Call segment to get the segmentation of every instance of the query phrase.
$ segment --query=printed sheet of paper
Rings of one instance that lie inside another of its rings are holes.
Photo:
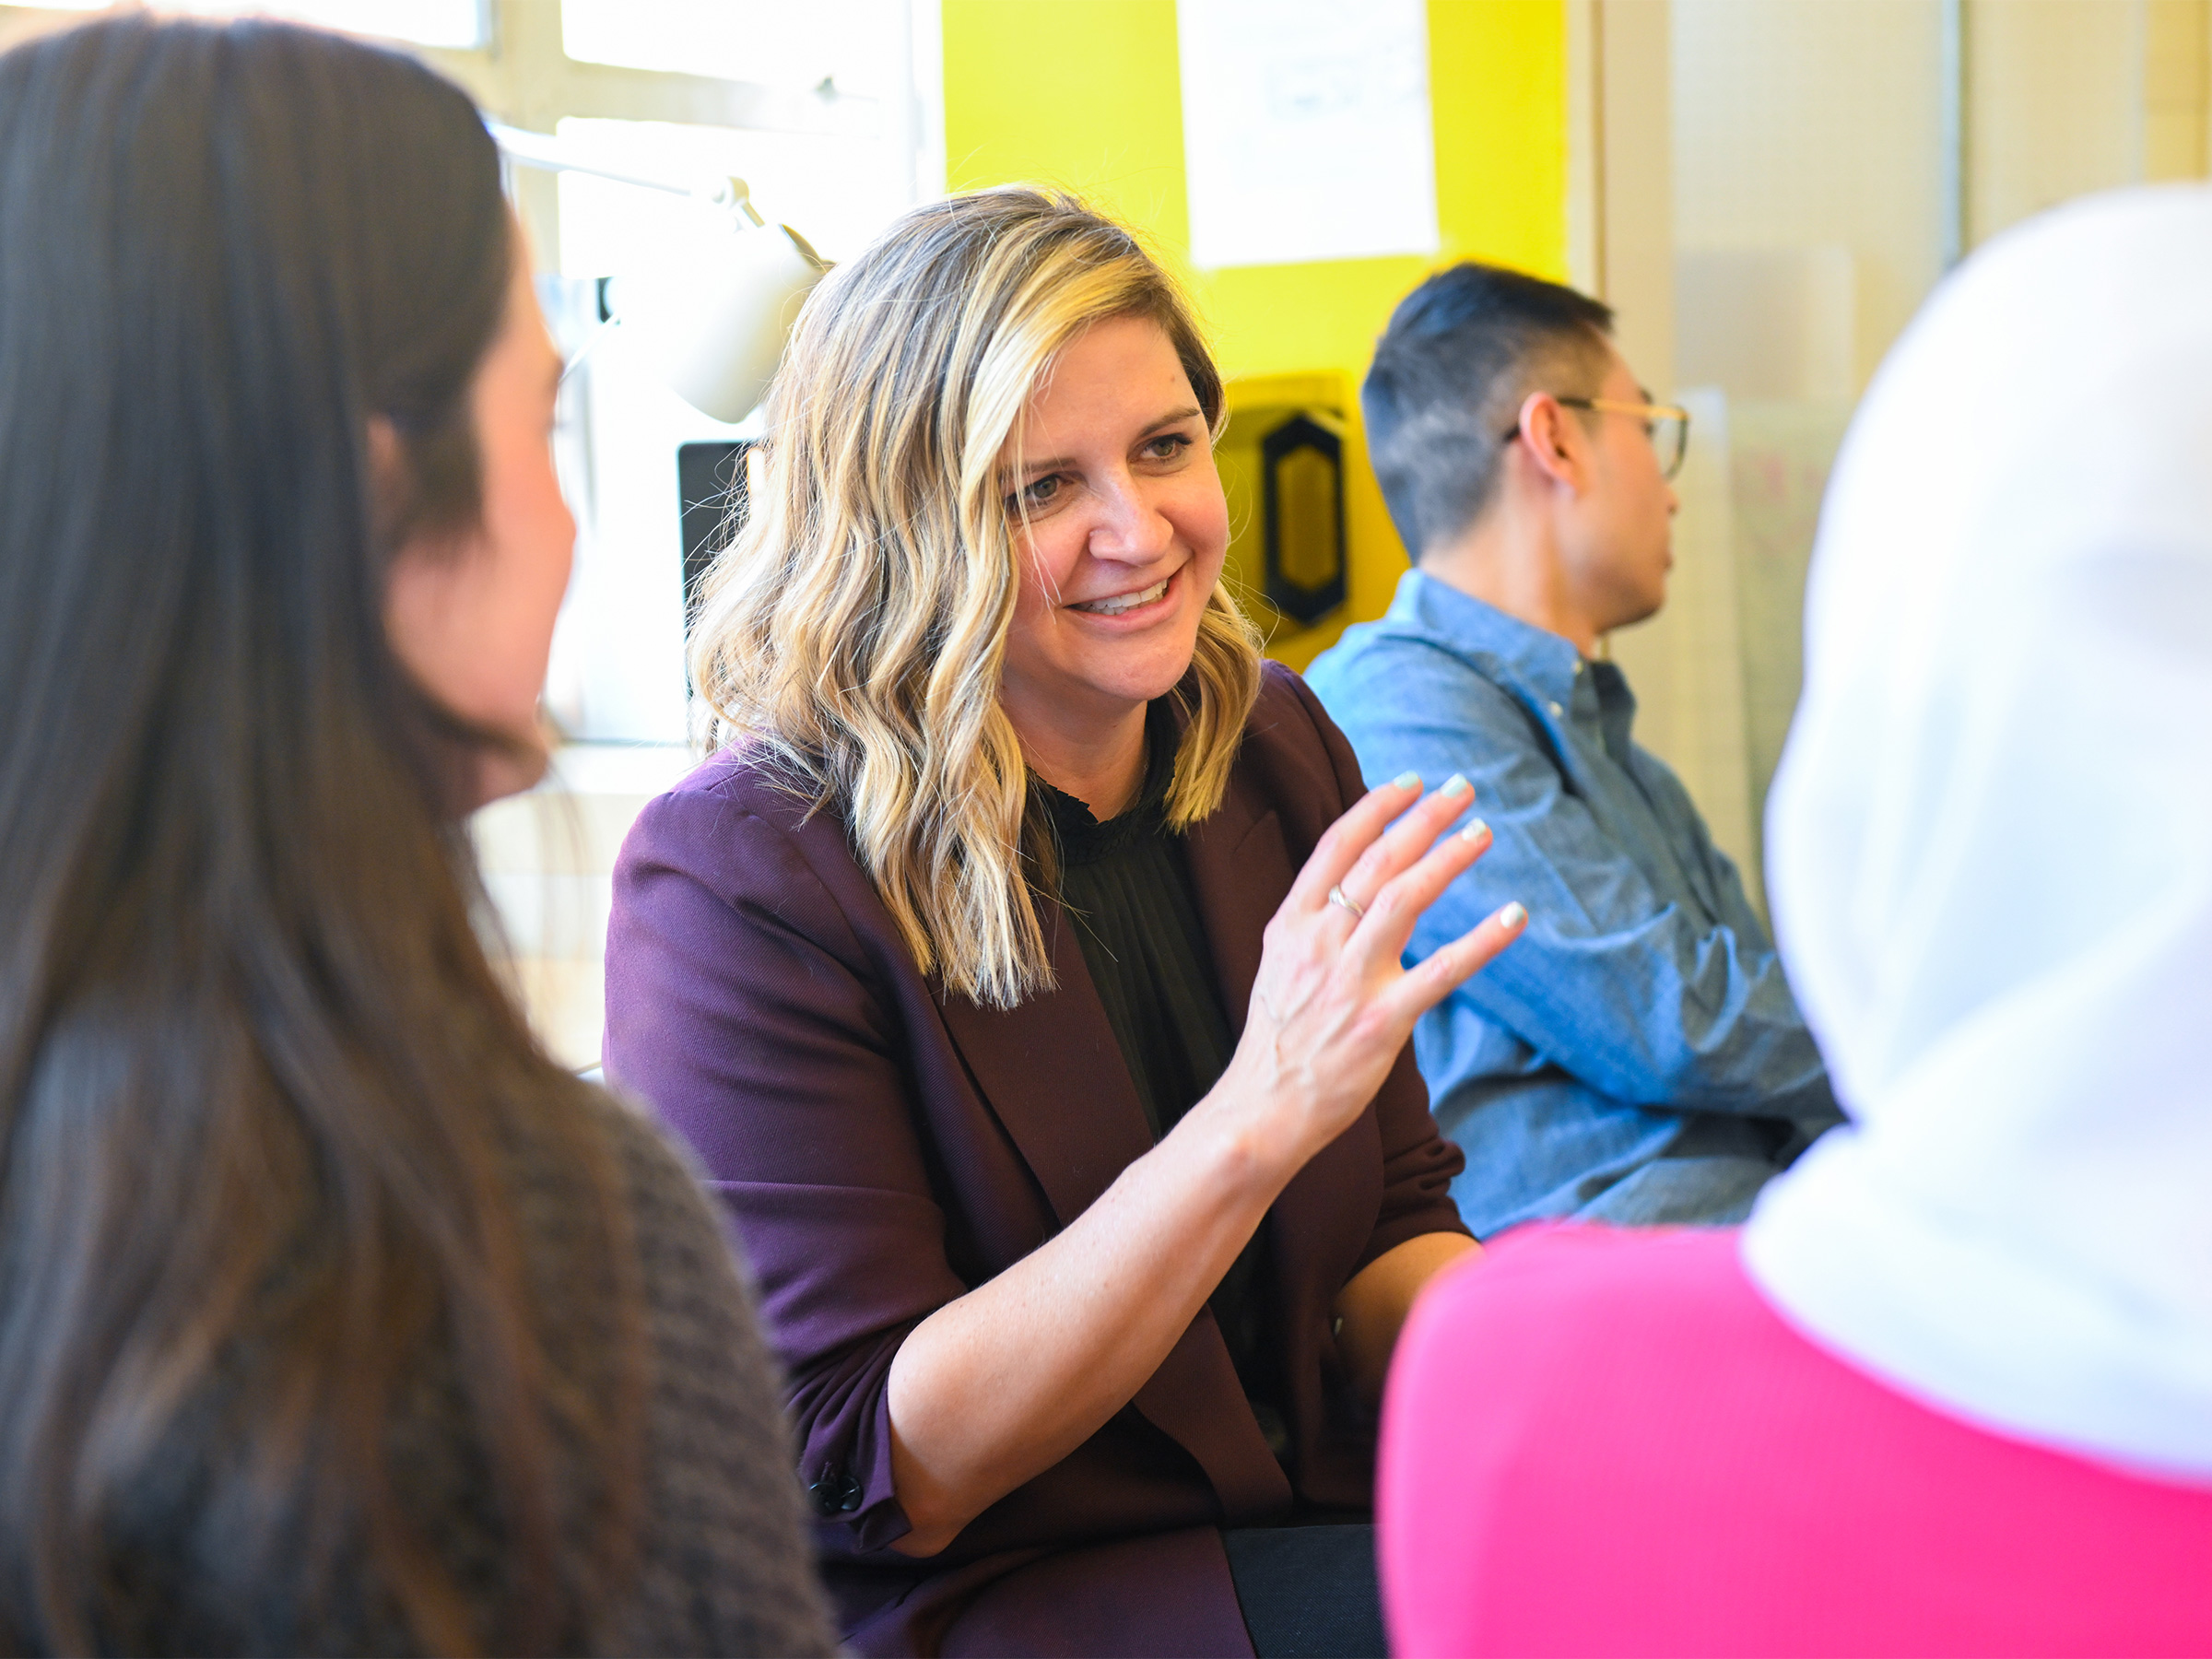
[[[1178,0],[1177,12],[1193,261],[1205,268],[1431,253],[1438,249],[1425,0]]]

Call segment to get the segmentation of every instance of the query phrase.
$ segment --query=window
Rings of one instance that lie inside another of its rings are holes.
[[[668,180],[741,177],[763,218],[794,227],[829,261],[850,258],[918,196],[916,97],[912,88],[911,0],[854,0],[777,9],[742,0],[563,0],[562,55],[638,70],[615,115],[580,97],[567,112],[527,123],[620,170]],[[557,264],[560,280],[540,282],[564,350],[589,352],[570,383],[561,444],[564,475],[580,525],[577,568],[556,641],[547,700],[566,732],[578,739],[677,743],[687,736],[682,446],[746,435],[691,410],[629,359],[619,331],[594,340],[597,280],[682,262],[712,210],[680,196],[572,171],[540,182],[540,262]],[[725,76],[714,123],[701,122],[697,88]],[[668,88],[662,107],[694,119],[650,119],[655,84]],[[579,92],[596,86],[594,75],[569,69]]]
[[[905,178],[906,150],[869,122],[844,132],[768,131],[570,116],[559,122],[557,133],[618,165],[673,179],[731,176],[746,179],[754,205],[770,223],[789,223],[829,261],[850,258],[914,198]],[[558,179],[559,265],[564,275],[595,276],[651,266],[681,248],[699,206],[679,197],[579,173],[563,173]]]
[[[482,47],[488,35],[483,0],[166,0],[163,10],[215,17],[264,14],[344,30],[446,49],[471,50]],[[112,0],[36,0],[49,9],[105,10]]]
[[[562,443],[564,469],[581,525],[576,573],[562,617],[548,683],[548,705],[570,735],[585,739],[679,742],[686,736],[684,506],[678,453],[683,444],[737,439],[746,429],[724,426],[691,409],[630,360],[618,332],[596,343],[571,384]],[[911,150],[888,125],[881,102],[842,97],[823,112],[826,130],[795,131],[573,116],[559,120],[558,135],[610,164],[656,178],[742,177],[756,207],[771,224],[790,223],[828,260],[850,258],[913,200]],[[682,262],[712,210],[682,197],[571,171],[557,176],[558,253],[565,305],[585,311],[581,330],[571,316],[563,347],[572,352],[589,339],[597,279]]]
[[[905,0],[844,0],[839,4],[791,4],[786,0],[561,0],[564,53],[576,61],[721,77],[790,89],[815,89],[829,82],[841,93],[885,101],[895,98],[903,70],[899,47]]]

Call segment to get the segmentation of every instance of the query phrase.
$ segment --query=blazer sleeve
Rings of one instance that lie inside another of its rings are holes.
[[[1382,1158],[1382,1194],[1376,1225],[1354,1268],[1355,1273],[1397,1246],[1421,1235],[1445,1231],[1471,1236],[1450,1194],[1451,1181],[1465,1169],[1465,1157],[1456,1145],[1443,1138],[1430,1112],[1428,1088],[1418,1069],[1413,1044],[1408,1040],[1374,1099]],[[1326,821],[1332,821],[1367,793],[1361,771],[1350,744],[1301,678],[1286,674],[1324,753],[1335,784],[1336,799]]]
[[[883,993],[884,976],[793,834],[712,790],[680,790],[648,806],[618,859],[606,954],[606,1065],[610,1079],[643,1097],[694,1147],[757,1276],[766,1324],[788,1377],[787,1403],[799,1438],[799,1475],[818,1516],[845,1524],[845,1548],[877,1550],[910,1529],[893,1494],[887,1390],[889,1365],[903,1337],[926,1315],[967,1291],[947,1259],[944,1214],[932,1194],[903,1069],[899,1016]]]

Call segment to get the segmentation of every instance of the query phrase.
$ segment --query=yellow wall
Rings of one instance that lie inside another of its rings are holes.
[[[1349,603],[1312,632],[1277,632],[1270,651],[1300,667],[1349,621],[1374,617],[1384,608],[1406,561],[1359,441],[1356,392],[1376,337],[1396,301],[1433,266],[1468,256],[1498,261],[1564,280],[1566,263],[1567,129],[1564,0],[1429,0],[1430,76],[1441,254],[1435,260],[1404,256],[1191,273],[1183,263],[1188,237],[1174,0],[942,0],[948,186],[956,191],[1021,180],[1071,187],[1140,229],[1189,279],[1230,377],[1337,371],[1352,394],[1347,515],[1351,559]]]

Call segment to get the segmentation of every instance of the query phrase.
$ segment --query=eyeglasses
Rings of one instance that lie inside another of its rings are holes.
[[[1616,401],[1607,399],[1562,396],[1555,399],[1561,406],[1594,412],[1629,415],[1639,418],[1658,459],[1663,479],[1671,480],[1678,474],[1686,455],[1689,412],[1680,406]],[[1500,436],[1500,443],[1509,443],[1521,434],[1518,424]]]

